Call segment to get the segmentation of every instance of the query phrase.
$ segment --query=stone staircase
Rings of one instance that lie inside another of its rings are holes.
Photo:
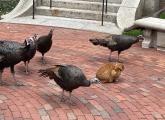
[[[52,0],[52,6],[51,10],[49,6],[50,5],[49,0],[43,0],[42,4],[40,3],[37,5],[36,10],[36,14],[39,15],[51,16],[62,17],[72,18],[81,19],[92,20],[101,21],[101,20],[102,0]],[[108,0],[108,11],[104,16],[104,21],[115,23],[116,23],[116,18],[118,10],[121,5],[122,0]]]

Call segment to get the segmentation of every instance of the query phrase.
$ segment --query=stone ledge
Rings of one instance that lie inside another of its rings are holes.
[[[143,32],[145,39],[142,43],[142,48],[149,48],[153,47],[158,49],[157,50],[165,51],[165,43],[164,39],[165,35],[165,20],[157,18],[150,17],[141,19],[135,21],[135,26],[139,26],[145,28],[144,33]]]
[[[141,19],[135,21],[135,25],[150,29],[160,30],[161,31],[165,31],[165,20],[163,19],[156,18],[150,17]]]

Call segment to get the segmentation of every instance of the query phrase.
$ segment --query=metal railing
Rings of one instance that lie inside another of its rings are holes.
[[[104,12],[107,13],[108,0],[103,0],[102,5],[102,13],[101,17],[102,15],[101,22],[102,27],[104,23]]]
[[[102,9],[101,20],[101,24],[103,27],[104,21],[104,12],[107,13],[108,0],[103,0],[102,5]],[[32,14],[33,14],[32,18],[35,19],[35,0],[33,0],[33,10]],[[50,3],[49,5],[51,5],[48,7],[52,8],[52,0],[50,0],[49,4]],[[41,0],[41,6],[43,4],[43,0]]]
[[[32,18],[35,19],[35,0],[33,0],[33,9],[32,14]],[[49,5],[50,8],[52,8],[52,0],[50,0]],[[43,0],[41,0],[41,6],[43,4]]]

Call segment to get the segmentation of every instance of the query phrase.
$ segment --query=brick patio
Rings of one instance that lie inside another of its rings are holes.
[[[76,104],[75,106],[70,106],[67,102],[65,103],[60,102],[61,89],[52,81],[47,78],[40,78],[38,75],[37,70],[41,68],[45,68],[54,64],[64,63],[77,65],[84,71],[88,78],[94,77],[96,71],[100,65],[107,62],[109,55],[109,51],[105,48],[93,46],[88,40],[89,38],[96,37],[103,37],[108,34],[101,33],[60,28],[55,28],[53,39],[54,43],[52,48],[46,55],[46,65],[42,65],[40,62],[40,55],[38,52],[29,65],[31,71],[30,75],[26,75],[24,71],[24,64],[22,63],[16,65],[16,78],[26,84],[26,86],[20,87],[13,86],[13,81],[9,69],[5,69],[3,76],[3,79],[12,85],[8,86],[0,86],[0,120],[165,120],[165,76],[164,72],[165,66],[165,53],[151,49],[142,49],[139,44],[134,45],[132,48],[126,51],[121,54],[121,61],[124,61],[125,69],[120,77],[119,82],[110,84],[104,84],[105,90],[99,85],[94,85],[88,88],[80,88],[74,91],[72,99]],[[49,31],[50,27],[12,24],[0,23],[0,39],[11,39],[23,42],[25,37],[38,33],[40,35],[45,34]],[[114,52],[112,56],[114,60],[118,57]]]

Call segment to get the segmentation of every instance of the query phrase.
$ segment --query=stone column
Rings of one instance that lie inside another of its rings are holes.
[[[143,40],[142,44],[142,48],[150,48],[151,46],[151,42],[152,42],[151,38],[152,30],[145,29],[143,33],[145,39]]]
[[[158,31],[157,34],[157,50],[165,51],[165,39],[164,41],[165,36],[165,32],[162,32]]]

